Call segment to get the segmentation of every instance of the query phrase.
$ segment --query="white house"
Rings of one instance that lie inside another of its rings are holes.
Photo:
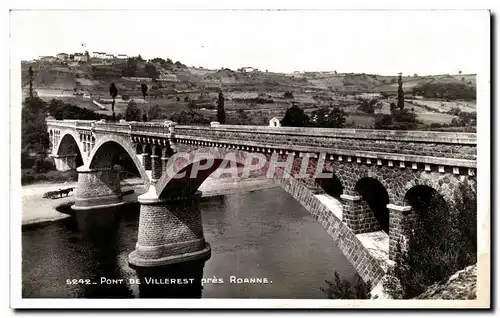
[[[112,54],[106,53],[104,58],[107,59],[114,59],[115,58],[114,54]]]
[[[128,59],[128,56],[125,54],[119,54],[115,57],[118,59]]]
[[[62,61],[64,61],[68,60],[69,56],[67,53],[59,53],[58,55],[57,53],[57,57],[56,55],[57,59],[58,59]]]
[[[52,56],[40,56],[39,60],[41,61],[48,62],[54,62],[56,59],[56,57]]]
[[[88,60],[88,59],[87,55],[80,53],[75,53],[73,59],[76,62],[87,62]]]
[[[91,55],[92,58],[105,59],[106,57],[106,53],[104,52],[92,52]]]
[[[278,118],[274,117],[269,121],[269,126],[272,127],[281,127],[280,120]]]

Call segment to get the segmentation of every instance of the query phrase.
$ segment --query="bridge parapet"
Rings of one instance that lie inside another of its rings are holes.
[[[169,121],[161,123],[150,123],[132,122],[130,123],[131,127],[131,134],[135,135],[152,136],[162,137],[171,135],[174,131],[173,130],[176,124],[176,123]]]
[[[131,129],[130,127],[130,123],[116,123],[98,122],[94,122],[92,126],[92,130],[96,132],[105,133],[128,134],[126,135],[130,134]]]
[[[322,153],[327,153],[334,156],[339,155],[376,160],[402,161],[475,168],[476,152],[476,133],[457,133],[414,131],[400,131],[357,129],[332,129],[316,128],[245,126],[222,125],[210,127],[201,127],[178,125],[175,129],[175,136],[178,142],[182,143],[199,142],[215,142],[223,144],[234,144],[253,147],[264,147],[280,151],[288,151]]]

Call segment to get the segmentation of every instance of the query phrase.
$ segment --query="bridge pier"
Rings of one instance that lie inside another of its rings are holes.
[[[78,186],[75,192],[75,204],[71,207],[75,210],[82,210],[99,209],[117,206],[123,204],[120,183],[119,170],[115,168],[101,168],[91,169],[83,166],[77,169],[78,173]]]
[[[70,155],[57,155],[53,156],[56,169],[59,171],[65,171],[74,170],[78,167],[76,167],[76,162],[77,154],[72,154]]]
[[[129,264],[133,267],[156,267],[209,258],[211,253],[210,245],[205,241],[202,224],[201,213],[199,209],[199,200],[202,192],[198,191],[193,195],[185,198],[167,199],[158,199],[152,186],[149,192],[138,197],[141,206],[140,211],[138,237],[135,250],[129,254]]]
[[[148,144],[143,144],[142,147],[142,163],[144,167],[145,170],[151,170],[151,160],[150,147],[148,147]]]
[[[411,217],[412,207],[410,206],[400,206],[389,204],[387,206],[390,212],[389,225],[389,260],[395,261],[399,253],[400,252],[406,250],[404,235],[405,230],[408,226],[412,226],[412,222],[413,218]],[[397,246],[399,241],[401,245],[401,249],[399,252]]]
[[[161,150],[157,148],[159,147],[153,145],[152,147],[151,162],[151,168],[152,172],[151,176],[152,180],[156,180],[160,178],[162,174],[162,162],[159,155],[161,152]]]
[[[354,234],[358,234],[377,231],[380,227],[369,206],[365,200],[361,196],[357,195],[349,195],[343,194],[339,197],[341,197],[343,211],[342,214],[342,221],[352,230]]]

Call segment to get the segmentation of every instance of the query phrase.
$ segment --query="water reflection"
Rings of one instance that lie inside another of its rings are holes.
[[[202,298],[202,281],[203,271],[206,259],[202,259],[183,263],[160,267],[152,268],[135,268],[139,281],[139,296],[142,298]]]

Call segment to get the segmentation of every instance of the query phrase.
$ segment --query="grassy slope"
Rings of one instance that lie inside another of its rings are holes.
[[[282,116],[292,102],[296,102],[308,112],[319,107],[357,103],[352,93],[371,92],[397,92],[397,76],[387,76],[364,74],[325,74],[317,73],[295,74],[284,74],[261,72],[244,73],[227,70],[211,70],[195,68],[179,69],[174,71],[178,78],[178,82],[147,83],[150,89],[146,104],[144,104],[139,82],[132,81],[122,78],[114,78],[110,80],[91,79],[90,67],[83,65],[70,67],[44,64],[34,65],[35,75],[34,87],[39,90],[44,99],[59,98],[76,105],[111,115],[111,108],[109,104],[104,104],[108,109],[103,111],[92,103],[91,99],[66,95],[71,95],[75,89],[92,94],[92,98],[105,102],[110,102],[108,87],[112,80],[117,86],[120,92],[115,106],[116,113],[124,113],[128,102],[121,99],[121,95],[126,95],[135,100],[139,107],[147,109],[148,105],[155,104],[160,105],[162,116],[167,117],[174,113],[188,109],[188,102],[183,98],[198,99],[202,91],[209,91],[203,98],[203,105],[216,105],[217,96],[216,89],[222,87],[226,97],[225,109],[229,112],[241,109],[251,112],[260,112],[270,118],[274,116]],[[407,105],[408,108],[413,108],[423,122],[450,122],[453,116],[441,113],[458,106],[465,111],[473,111],[476,107],[475,103],[454,101],[448,102],[420,100]],[[461,82],[475,85],[475,75],[465,74],[452,75],[418,76],[403,77],[403,89],[409,93],[413,87],[431,82],[436,83]],[[360,113],[355,105],[342,107],[351,114],[347,121],[360,126],[369,126],[374,122],[374,116]],[[259,97],[273,99],[275,103],[256,103],[250,99]],[[285,91],[293,91],[295,99],[290,100],[282,97]],[[23,83],[27,82],[26,72],[28,65],[23,63]],[[380,112],[389,113],[389,100]],[[175,89],[180,92],[176,95],[166,93]],[[202,112],[213,113],[210,109]],[[153,97],[161,93],[165,96]],[[66,97],[56,97],[62,94]]]

